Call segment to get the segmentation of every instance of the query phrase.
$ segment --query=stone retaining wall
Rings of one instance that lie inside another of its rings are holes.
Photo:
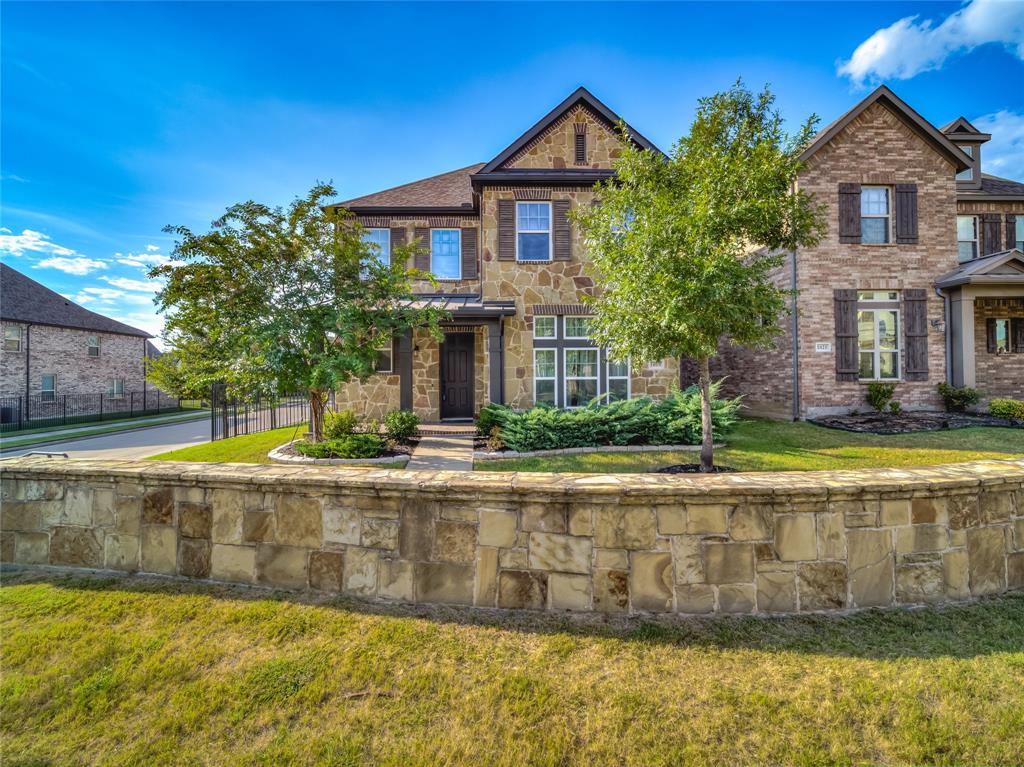
[[[24,458],[0,461],[2,561],[148,572],[413,602],[601,612],[786,613],[959,600],[1024,588],[1024,460],[967,464],[911,470],[719,475],[708,477],[422,472],[367,469],[67,460]]]

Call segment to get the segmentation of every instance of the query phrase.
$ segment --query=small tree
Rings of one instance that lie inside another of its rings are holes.
[[[153,268],[150,277],[167,279],[158,296],[160,310],[166,314],[166,335],[173,349],[157,367],[153,379],[167,378],[181,390],[205,389],[214,382],[224,382],[232,393],[261,395],[304,390],[309,400],[313,441],[322,440],[323,415],[330,390],[349,380],[364,380],[374,372],[378,350],[409,329],[424,328],[440,338],[438,324],[444,313],[414,302],[413,280],[431,277],[405,266],[418,243],[394,248],[391,260],[363,240],[363,231],[351,214],[321,205],[336,193],[330,185],[318,184],[303,199],[296,199],[286,210],[249,202],[231,206],[206,234],[196,234],[184,227],[169,227],[165,230],[178,236],[173,263]]]
[[[817,242],[823,222],[822,209],[795,184],[801,164],[797,158],[812,136],[816,118],[810,117],[793,137],[786,134],[768,88],[755,96],[738,81],[730,90],[701,99],[689,135],[678,139],[668,157],[633,146],[623,125],[623,150],[615,164],[616,176],[594,187],[601,204],[575,210],[572,216],[586,237],[595,275],[602,290],[594,300],[594,337],[617,358],[646,362],[672,356],[696,359],[702,400],[702,472],[713,469],[709,360],[717,354],[720,338],[742,346],[768,347],[780,330],[778,319],[786,313],[789,290],[774,285],[771,274],[785,261],[785,251]]]

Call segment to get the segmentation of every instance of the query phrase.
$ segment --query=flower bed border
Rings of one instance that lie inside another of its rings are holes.
[[[289,465],[361,465],[372,464],[384,466],[390,466],[401,463],[403,464],[409,460],[411,456],[407,454],[369,458],[344,459],[340,458],[316,458],[305,456],[290,455],[282,452],[295,442],[292,441],[268,451],[267,457],[274,463]]]
[[[698,452],[702,449],[700,445],[629,445],[627,446],[595,446],[519,452],[515,451],[487,452],[474,450],[473,457],[474,462],[479,461],[507,460],[526,458],[599,453],[631,453],[654,452]],[[725,443],[714,444],[715,450],[724,447]]]

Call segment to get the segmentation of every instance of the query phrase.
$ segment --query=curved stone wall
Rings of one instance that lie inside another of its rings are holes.
[[[718,475],[708,477],[422,472],[368,469],[33,459],[0,460],[2,561],[138,571],[413,602],[620,613],[789,613],[959,600],[1024,588],[1024,461],[986,462],[906,470]]]

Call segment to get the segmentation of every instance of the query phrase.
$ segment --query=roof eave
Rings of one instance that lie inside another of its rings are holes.
[[[345,209],[358,216],[386,215],[395,216],[438,215],[449,215],[474,216],[478,215],[478,209],[473,206],[460,207],[426,206],[356,206],[348,207],[342,204],[336,204],[328,207]]]

